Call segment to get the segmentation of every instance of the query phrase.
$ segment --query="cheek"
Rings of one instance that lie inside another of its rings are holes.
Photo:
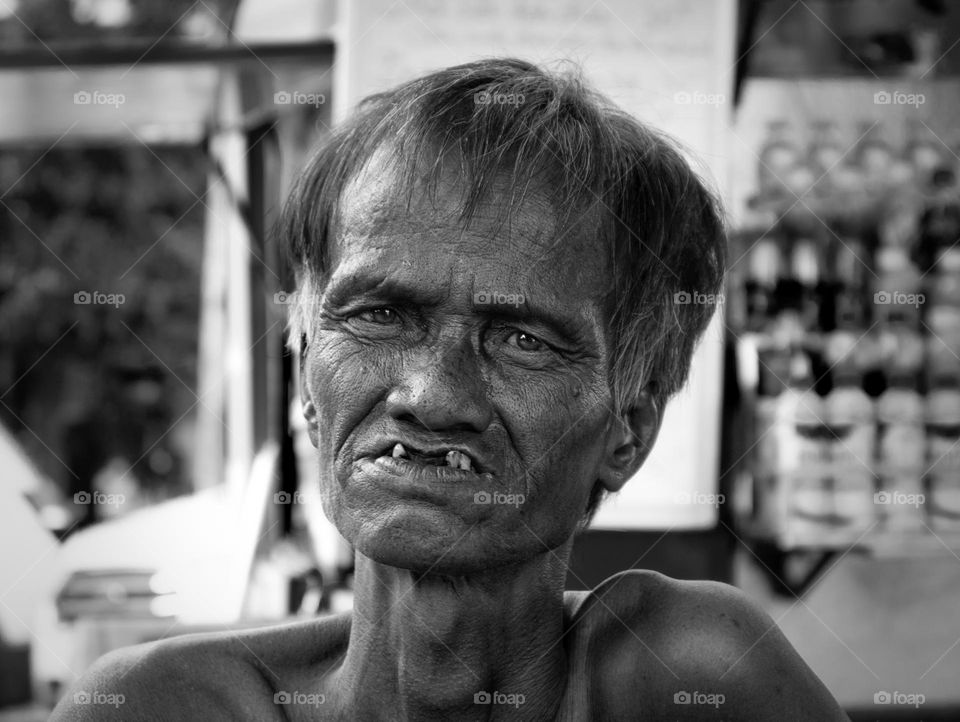
[[[531,495],[549,494],[557,503],[569,503],[579,509],[581,495],[585,499],[593,485],[605,440],[604,433],[609,412],[610,396],[601,377],[587,379],[538,377],[499,389],[505,421],[516,448],[522,482]]]
[[[370,407],[383,393],[391,368],[388,355],[373,353],[370,348],[343,334],[320,332],[314,340],[307,364],[310,387],[317,406],[321,447],[324,452],[333,452],[345,442],[344,436],[366,414]]]

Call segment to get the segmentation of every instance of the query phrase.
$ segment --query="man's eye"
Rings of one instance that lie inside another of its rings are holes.
[[[510,339],[513,340],[516,347],[523,351],[534,352],[547,350],[547,345],[531,334],[526,332],[517,330],[510,335]]]
[[[375,308],[359,312],[354,316],[361,320],[382,325],[387,325],[396,322],[398,317],[395,310],[388,308]]]

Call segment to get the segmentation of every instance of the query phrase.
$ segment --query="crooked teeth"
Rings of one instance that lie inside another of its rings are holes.
[[[472,464],[469,455],[460,452],[455,450],[452,450],[447,453],[446,458],[447,465],[456,468],[463,470],[472,470]]]
[[[397,443],[394,447],[392,451],[392,458],[409,458],[408,454],[405,449],[401,443]]]

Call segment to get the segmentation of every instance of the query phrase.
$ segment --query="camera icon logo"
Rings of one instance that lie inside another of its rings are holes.
[[[879,691],[873,695],[873,699],[875,704],[892,704],[892,696],[889,692],[885,691]]]
[[[280,305],[288,305],[294,301],[294,294],[283,291],[279,291],[274,294],[274,303]]]
[[[879,291],[874,294],[874,303],[882,305],[889,305],[892,300],[891,294],[886,291]]]
[[[287,105],[291,104],[292,96],[288,91],[278,91],[274,93],[273,99],[275,104],[280,104]]]
[[[86,491],[82,491],[74,494],[73,500],[75,504],[85,505],[89,505],[92,501],[92,497],[90,493]]]
[[[874,103],[879,105],[881,104],[885,105],[891,103],[891,94],[886,91],[879,91],[874,94]]]
[[[474,704],[483,704],[487,705],[492,704],[492,698],[489,692],[485,691],[479,691],[474,694]]]
[[[890,492],[886,491],[882,491],[874,494],[874,504],[892,504],[892,496]]]
[[[674,704],[678,704],[687,705],[691,704],[692,700],[691,694],[686,691],[680,691],[674,694]]]
[[[477,504],[489,504],[492,502],[492,498],[489,492],[485,491],[481,491],[474,494],[474,502]]]
[[[487,305],[491,303],[490,293],[485,292],[474,293],[474,303],[478,305]]]
[[[274,503],[279,504],[288,505],[292,503],[292,497],[290,493],[285,491],[281,491],[274,494]]]
[[[75,704],[86,705],[91,703],[91,697],[88,691],[81,690],[73,694],[73,700]]]
[[[286,691],[280,691],[274,694],[273,700],[275,704],[287,705],[291,704],[292,700],[290,693]]]
[[[685,291],[681,291],[674,294],[674,303],[676,304],[687,305],[691,303],[691,294]]]
[[[81,105],[86,105],[91,104],[92,97],[90,92],[86,91],[79,91],[73,94],[73,100],[74,104]]]
[[[89,305],[92,300],[91,294],[86,291],[79,291],[73,295],[74,304],[79,305]]]
[[[681,91],[674,94],[674,100],[677,104],[681,104],[688,105],[692,103],[692,97],[689,92]]]

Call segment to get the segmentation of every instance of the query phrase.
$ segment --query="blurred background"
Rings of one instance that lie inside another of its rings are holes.
[[[719,311],[697,352],[689,386],[669,405],[660,438],[648,462],[576,541],[567,588],[588,589],[621,569],[647,568],[685,579],[714,579],[738,585],[759,601],[854,719],[957,719],[960,714],[960,248],[960,5],[939,0],[463,0],[165,0],[0,0],[0,369],[0,720],[44,720],[67,686],[99,656],[120,646],[201,630],[227,630],[350,609],[353,553],[322,513],[315,484],[316,462],[304,431],[284,332],[292,275],[269,232],[286,191],[313,148],[361,97],[432,69],[497,54],[549,64],[568,58],[617,103],[678,139],[726,203],[730,222],[730,270],[722,298],[685,294],[676,303],[714,303]]]

